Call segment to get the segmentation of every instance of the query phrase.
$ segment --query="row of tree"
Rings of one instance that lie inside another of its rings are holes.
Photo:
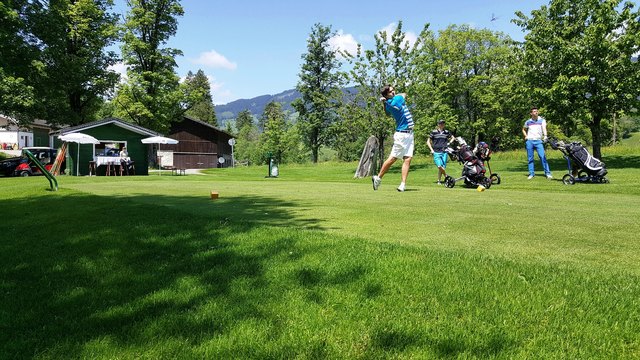
[[[393,130],[393,122],[383,112],[378,100],[380,88],[385,84],[391,84],[408,95],[416,123],[416,148],[419,153],[426,153],[426,138],[439,119],[445,119],[449,127],[471,142],[499,140],[502,148],[522,147],[521,128],[532,106],[539,106],[550,121],[550,134],[558,138],[577,137],[592,143],[594,156],[601,157],[601,145],[616,137],[616,130],[624,127],[637,129],[637,112],[640,102],[640,64],[636,61],[640,48],[640,14],[633,3],[616,0],[552,0],[550,4],[532,12],[531,17],[518,12],[513,22],[526,31],[525,41],[519,44],[503,34],[483,29],[452,25],[437,35],[426,25],[414,44],[409,44],[400,22],[392,35],[382,32],[375,35],[375,48],[366,50],[359,47],[355,54],[341,53],[328,45],[333,34],[330,26],[315,25],[310,35],[297,89],[302,93],[302,99],[294,105],[298,113],[298,127],[314,161],[318,160],[318,149],[322,146],[333,147],[344,160],[353,160],[370,134],[377,137],[382,158],[385,141]],[[356,84],[357,93],[346,100],[340,89],[349,83]],[[339,62],[340,58],[346,58],[346,71]],[[636,116],[635,122],[629,120],[629,116]]]
[[[208,79],[201,70],[194,74],[190,72],[185,80],[181,82],[176,72],[175,58],[183,53],[179,50],[166,47],[167,42],[177,31],[177,18],[184,14],[179,0],[127,0],[128,11],[123,20],[113,10],[113,0],[63,0],[49,1],[1,0],[0,8],[0,113],[11,116],[26,125],[34,118],[47,119],[51,124],[76,125],[109,116],[115,116],[154,130],[162,131],[186,113],[209,123],[217,124]],[[112,68],[121,62],[126,68],[126,78],[122,79]],[[110,49],[121,44],[122,59]]]

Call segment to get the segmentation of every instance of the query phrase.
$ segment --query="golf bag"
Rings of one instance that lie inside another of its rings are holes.
[[[484,166],[488,169],[488,176],[491,181],[492,185],[500,184],[501,180],[500,176],[496,173],[492,172],[490,164],[490,156],[493,151],[497,148],[498,138],[494,138],[490,147],[486,142],[482,141],[478,143],[474,149],[474,153],[478,159],[482,161]]]
[[[480,148],[476,147],[475,149],[468,145],[466,143],[462,137],[455,138],[459,144],[457,149],[447,148],[446,151],[452,159],[457,161],[464,166],[463,167],[461,177],[457,178],[446,176],[444,180],[444,185],[449,188],[453,188],[456,182],[462,180],[464,181],[465,185],[476,187],[481,185],[488,189],[491,185],[491,180],[485,176],[486,170],[484,164],[483,154],[489,154],[482,147]]]
[[[572,184],[578,181],[586,182],[607,183],[609,182],[605,176],[608,172],[605,166],[604,162],[592,156],[586,148],[579,142],[566,143],[551,138],[550,143],[552,149],[561,151],[567,162],[567,166],[569,173],[563,177],[564,184]]]

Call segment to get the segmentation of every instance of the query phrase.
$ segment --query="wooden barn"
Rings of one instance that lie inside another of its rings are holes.
[[[161,157],[161,162],[163,166],[172,166],[176,168],[191,169],[201,169],[232,166],[232,147],[228,141],[235,137],[227,132],[219,129],[205,122],[184,115],[182,121],[172,123],[171,127],[167,136],[173,139],[179,140],[179,143],[174,145],[162,145],[158,153]]]

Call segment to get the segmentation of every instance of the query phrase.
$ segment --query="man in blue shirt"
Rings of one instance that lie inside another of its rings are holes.
[[[406,104],[406,93],[396,94],[394,87],[390,85],[385,85],[381,91],[382,98],[380,99],[383,104],[385,112],[393,117],[396,123],[396,130],[394,134],[394,143],[389,157],[383,164],[378,175],[372,176],[373,189],[377,190],[381,183],[382,178],[396,160],[402,158],[403,160],[401,175],[401,182],[397,189],[401,192],[405,191],[405,186],[414,149],[414,136],[413,131],[414,123],[410,112]]]
[[[528,179],[532,179],[535,175],[534,168],[534,149],[537,152],[543,167],[545,175],[548,179],[552,179],[552,177],[548,163],[545,154],[544,143],[547,139],[547,124],[545,119],[539,116],[537,107],[531,107],[531,118],[526,121],[523,127],[522,132],[526,141],[526,147],[528,159],[528,170],[529,174]]]

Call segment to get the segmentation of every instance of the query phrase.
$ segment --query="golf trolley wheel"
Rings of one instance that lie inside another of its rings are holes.
[[[446,176],[444,180],[444,183],[445,187],[449,188],[453,188],[455,185],[455,180],[454,178],[450,176]]]
[[[501,179],[499,175],[496,174],[492,174],[490,177],[491,183],[494,184],[499,185],[501,183]]]
[[[589,177],[588,173],[583,170],[580,170],[578,173],[578,178],[581,179],[587,180]]]
[[[601,183],[608,183],[606,184],[610,183],[609,179],[605,177],[601,177],[600,180]]]
[[[567,185],[571,185],[575,184],[575,178],[570,174],[565,174],[562,179],[563,184]]]
[[[482,179],[481,185],[485,187],[485,189],[489,189],[491,187],[492,183],[492,179],[486,177]]]

